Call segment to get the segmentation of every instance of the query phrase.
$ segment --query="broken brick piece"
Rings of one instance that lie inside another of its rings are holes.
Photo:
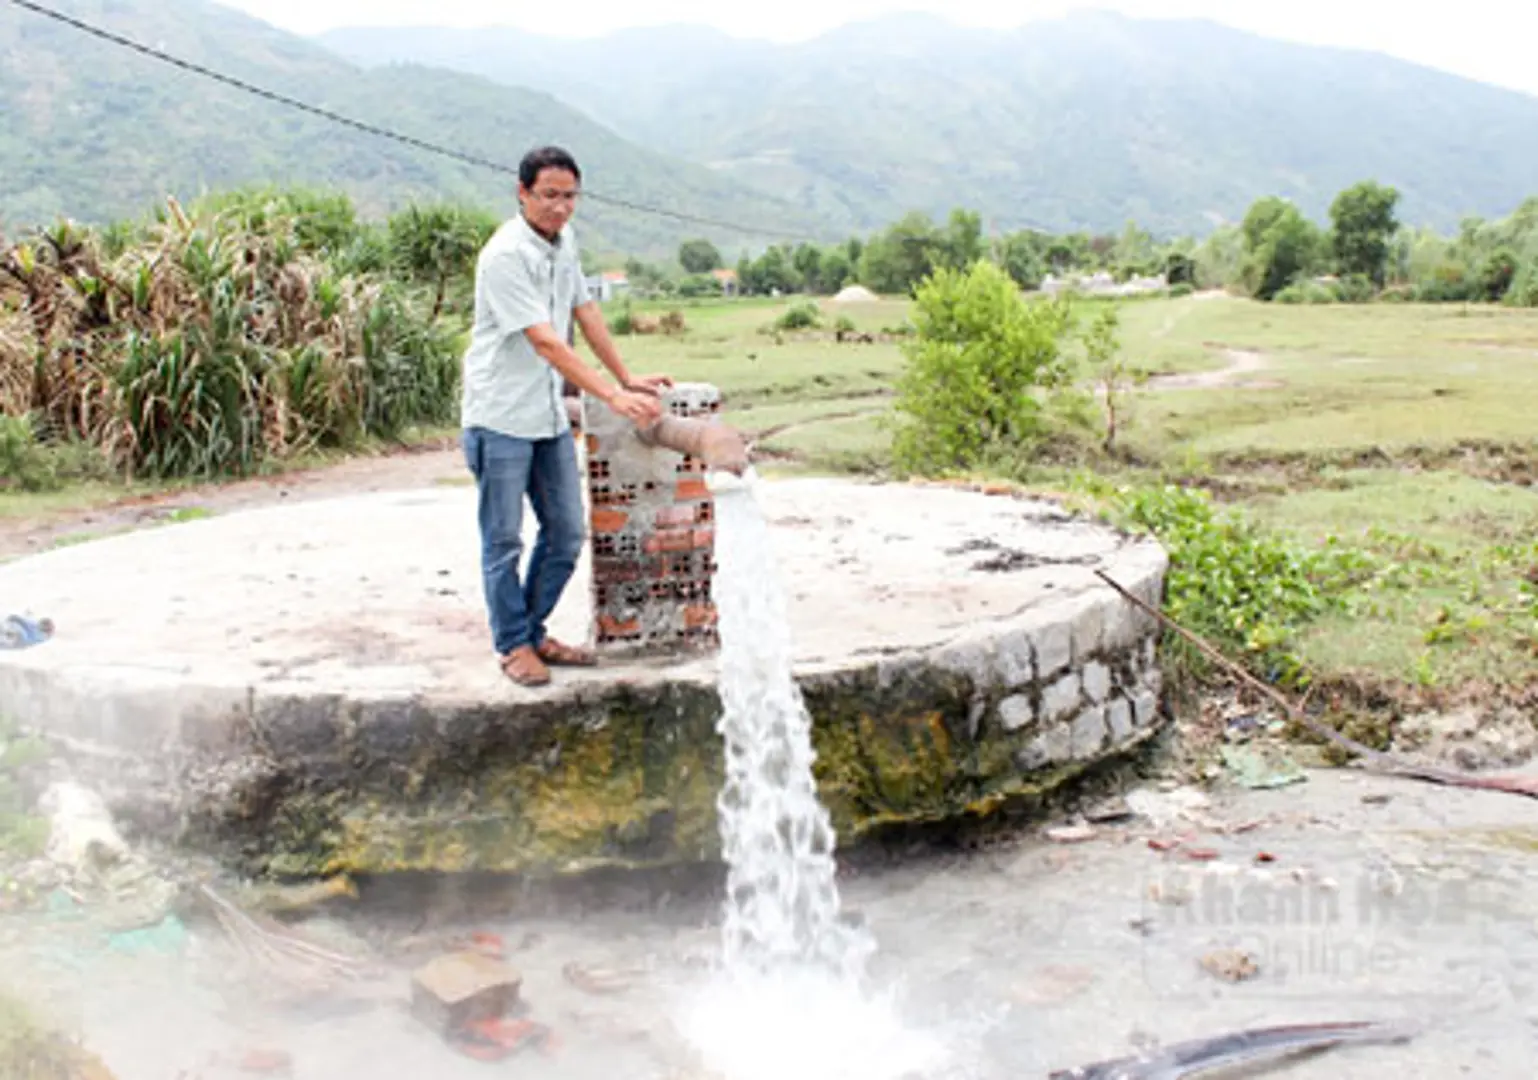
[[[598,533],[613,533],[622,530],[628,521],[628,514],[620,511],[601,509],[595,509],[591,515],[591,519],[593,530]]]
[[[598,620],[601,632],[610,637],[621,638],[630,637],[640,633],[640,623],[638,619],[632,619],[621,621],[609,615],[601,615]]]
[[[675,500],[679,502],[693,501],[708,498],[710,493],[705,480],[692,477],[678,481],[675,488]]]
[[[437,957],[416,971],[412,978],[411,1013],[421,1022],[445,1038],[474,1024],[503,1017],[517,1005],[522,977],[510,966],[479,951],[461,951]]]
[[[481,1061],[499,1061],[531,1045],[543,1054],[550,1055],[557,1045],[554,1035],[548,1026],[525,1019],[501,1019],[477,1021],[455,1033],[453,1043],[462,1053]]]

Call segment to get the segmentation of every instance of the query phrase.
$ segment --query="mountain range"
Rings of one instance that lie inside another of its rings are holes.
[[[11,230],[61,215],[97,222],[148,213],[170,193],[185,199],[210,188],[272,183],[340,186],[371,216],[398,208],[415,199],[472,200],[504,214],[514,211],[516,177],[404,146],[203,78],[19,8],[0,2],[0,222]],[[85,22],[264,89],[370,124],[514,167],[525,149],[539,142],[560,141],[577,154],[593,192],[695,217],[723,219],[785,233],[837,239],[844,233],[787,200],[746,188],[732,179],[628,141],[548,94],[440,68],[409,64],[367,71],[311,41],[203,0],[47,0],[52,7]],[[591,252],[673,253],[681,236],[707,235],[733,250],[765,238],[630,210],[594,198],[583,205],[582,247]]]
[[[762,190],[788,196],[845,225],[870,230],[916,208],[938,216],[961,203],[979,210],[1001,230],[1027,226],[1118,231],[1130,218],[1158,233],[1204,231],[1220,220],[1236,220],[1261,195],[1278,193],[1320,218],[1338,190],[1367,177],[1399,187],[1407,219],[1451,229],[1467,214],[1506,214],[1538,186],[1538,99],[1372,53],[1285,43],[1198,20],[1144,20],[1087,11],[1006,31],[960,27],[929,15],[899,15],[851,25],[803,43],[750,41],[694,26],[636,29],[590,39],[554,39],[506,29],[354,28],[328,32],[318,40],[360,64],[379,65],[409,59],[547,91],[629,138]]]
[[[1117,232],[1131,219],[1159,234],[1198,233],[1239,218],[1258,196],[1283,194],[1319,220],[1338,190],[1368,177],[1400,188],[1402,220],[1451,230],[1467,215],[1503,215],[1538,188],[1538,99],[1372,53],[1283,43],[1196,20],[1141,20],[1094,12],[1031,23],[1015,31],[969,30],[929,16],[901,15],[856,24],[792,45],[746,40],[696,26],[652,27],[585,39],[550,38],[508,29],[349,28],[305,39],[204,0],[48,0],[57,9],[181,58],[356,119],[510,165],[534,142],[561,141],[582,160],[592,198],[581,210],[587,250],[662,255],[687,236],[708,235],[729,257],[773,239],[831,239],[876,230],[914,209],[940,218],[956,206],[979,210],[991,232],[1027,227]],[[512,210],[512,176],[391,142],[198,77],[9,5],[0,8],[0,220],[12,226],[65,214],[91,221],[144,213],[167,193],[264,182],[339,185],[373,215],[425,197],[477,201],[506,214]],[[714,227],[628,208],[612,199],[750,228]]]

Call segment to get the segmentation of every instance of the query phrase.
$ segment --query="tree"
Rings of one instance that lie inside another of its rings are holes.
[[[814,293],[820,290],[823,255],[819,248],[812,244],[804,242],[795,249],[792,259],[792,264],[800,277],[806,290]]]
[[[1363,181],[1339,193],[1331,206],[1330,213],[1333,227],[1332,240],[1338,271],[1343,275],[1363,274],[1379,287],[1383,285],[1390,241],[1398,227],[1395,212],[1400,195],[1396,189],[1370,181]]]
[[[481,249],[497,229],[498,221],[486,211],[445,204],[422,206],[414,204],[390,218],[387,225],[387,242],[391,260],[398,270],[412,279],[426,283],[433,291],[432,319],[443,313],[451,284],[456,280],[466,283],[472,281],[475,262]]]
[[[936,266],[943,266],[956,270],[965,270],[983,257],[984,249],[980,213],[956,209],[951,212],[946,225],[937,238],[937,251],[933,261]]]
[[[863,249],[860,261],[859,275],[862,282],[878,293],[894,294],[908,293],[934,269],[940,244],[940,234],[928,216],[919,212],[912,212],[872,239]]]
[[[1193,284],[1207,288],[1237,286],[1243,282],[1248,251],[1243,229],[1231,225],[1217,227],[1195,251],[1195,275]]]
[[[1194,286],[1196,282],[1196,260],[1190,255],[1181,251],[1174,251],[1167,254],[1164,260],[1164,271],[1167,283],[1171,286],[1186,284]]]
[[[682,242],[678,252],[678,262],[688,274],[704,274],[723,266],[722,256],[714,244],[707,239],[693,239]]]
[[[854,272],[853,265],[845,247],[841,245],[830,248],[822,254],[817,291],[830,294],[838,292],[851,278]]]
[[[761,295],[770,294],[777,290],[781,293],[796,292],[800,286],[800,278],[793,263],[791,249],[777,245],[768,248],[750,264],[746,276],[739,270],[739,280],[749,293]]]
[[[1322,238],[1316,226],[1305,218],[1294,204],[1273,196],[1262,198],[1253,204],[1241,227],[1247,255],[1244,273],[1246,287],[1257,299],[1268,300],[1316,267],[1321,254]]]
[[[1520,268],[1519,257],[1509,248],[1503,247],[1491,253],[1485,261],[1480,271],[1480,285],[1485,299],[1495,303],[1501,301],[1511,288]]]
[[[1045,274],[1043,254],[1044,246],[1043,239],[1027,230],[1004,236],[996,243],[995,260],[1022,289],[1035,289],[1039,287]]]
[[[662,268],[635,258],[629,258],[624,265],[626,276],[632,289],[644,293],[663,291],[663,287],[669,284],[667,273]]]
[[[941,268],[916,289],[913,313],[916,334],[902,346],[907,364],[897,384],[893,457],[899,470],[921,474],[972,468],[995,456],[1018,456],[1046,433],[1047,421],[1039,392],[1068,385],[1072,378],[1061,344],[1069,328],[1067,309],[1061,302],[1033,302],[1022,296],[1016,283],[996,264],[980,260],[964,271]]]

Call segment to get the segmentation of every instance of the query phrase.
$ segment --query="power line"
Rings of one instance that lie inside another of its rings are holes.
[[[268,100],[386,139],[465,163],[516,177],[519,173],[516,167],[379,127],[266,89],[161,51],[29,0],[10,0],[14,5],[110,43],[124,47],[148,57]],[[811,237],[690,214],[642,204],[584,189],[584,196],[619,208],[666,217],[693,224],[773,237],[813,241]]]

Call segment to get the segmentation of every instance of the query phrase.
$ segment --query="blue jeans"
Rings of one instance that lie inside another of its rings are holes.
[[[554,610],[578,562],[586,534],[580,476],[572,432],[548,439],[521,439],[474,427],[463,431],[462,442],[467,465],[477,484],[483,587],[494,647],[500,657],[525,644],[538,648],[546,638],[545,622]],[[539,527],[523,583],[519,579],[524,499],[527,495]]]

